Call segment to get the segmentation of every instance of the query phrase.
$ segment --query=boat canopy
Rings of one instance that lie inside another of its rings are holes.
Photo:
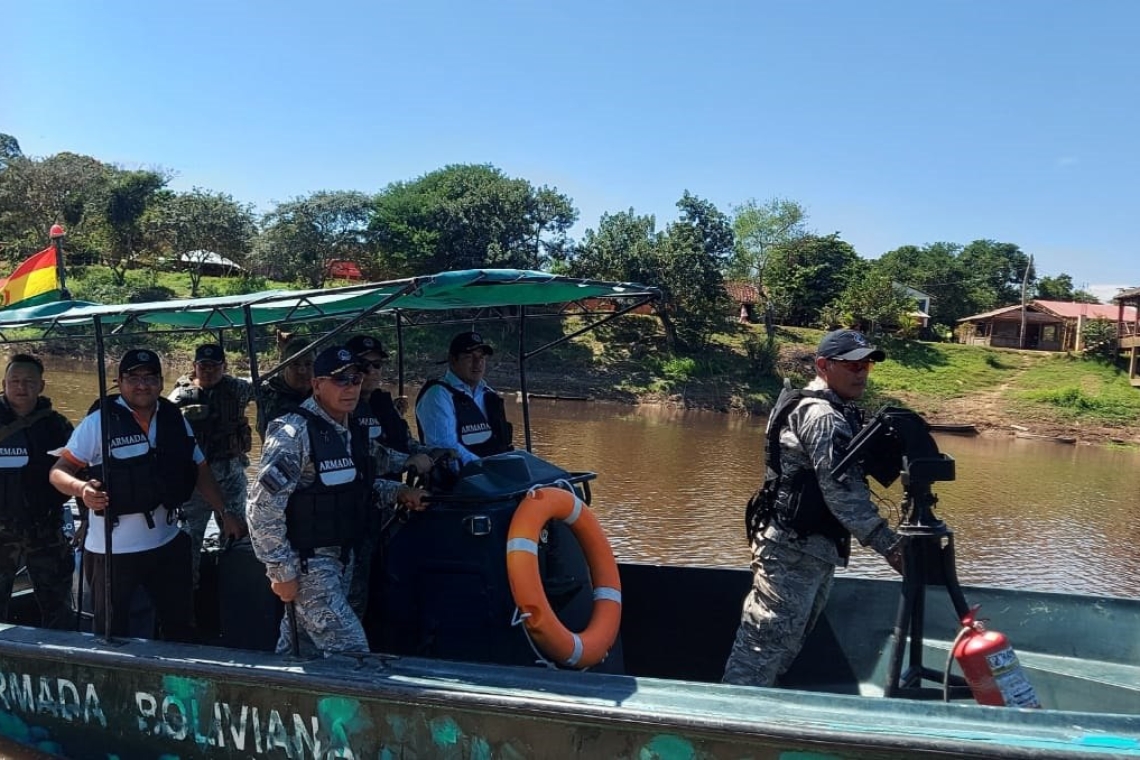
[[[0,312],[0,331],[35,326],[49,333],[55,328],[100,324],[117,332],[133,322],[171,330],[203,331],[329,318],[350,318],[365,314],[397,311],[404,313],[578,304],[577,313],[591,312],[591,306],[622,299],[621,309],[615,305],[592,310],[624,311],[634,305],[659,298],[659,290],[644,285],[573,278],[538,271],[505,269],[475,269],[334,288],[309,290],[273,290],[241,295],[110,305],[102,305],[79,301],[66,301]]]

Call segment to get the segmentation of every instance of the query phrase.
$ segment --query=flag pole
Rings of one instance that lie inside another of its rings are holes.
[[[64,228],[58,224],[53,224],[49,234],[55,253],[57,277],[61,300],[71,300],[71,296],[66,286],[66,276],[64,264],[64,258],[62,246],[62,241],[66,234]]]

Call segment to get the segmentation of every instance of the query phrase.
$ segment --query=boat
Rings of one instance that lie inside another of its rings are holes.
[[[977,435],[979,432],[977,426],[972,423],[928,423],[929,429],[933,432],[958,435]]]
[[[197,610],[204,643],[194,645],[33,627],[33,605],[14,605],[26,619],[0,626],[0,737],[39,751],[74,758],[587,757],[638,758],[1017,758],[1140,757],[1140,600],[959,586],[953,575],[952,535],[933,517],[931,482],[952,479],[952,461],[929,448],[907,465],[916,533],[931,552],[910,555],[904,581],[838,577],[824,615],[778,689],[719,684],[751,577],[747,569],[619,563],[621,628],[605,659],[587,670],[556,665],[519,623],[506,579],[506,534],[520,503],[549,488],[568,490],[588,504],[593,473],[567,472],[532,455],[529,429],[522,449],[483,460],[454,493],[434,495],[431,508],[410,518],[392,539],[366,624],[373,652],[306,659],[271,653],[281,613],[248,546],[215,547],[204,557]],[[325,345],[370,315],[388,315],[395,321],[398,346],[404,321],[477,314],[517,319],[524,428],[529,428],[525,359],[539,351],[525,346],[529,319],[583,311],[565,306],[599,298],[618,303],[566,338],[654,299],[654,289],[627,283],[604,283],[515,270],[474,270],[333,289],[114,306],[82,305],[0,313],[0,335],[70,336],[83,327],[93,329],[101,355],[103,331],[129,328],[215,330],[246,326],[254,378],[259,376],[252,337],[259,328],[304,319],[343,320],[318,340]],[[967,599],[1009,637],[1044,709],[979,706],[960,676],[946,668]],[[572,540],[563,571],[544,577],[544,588],[574,629],[597,605]],[[879,414],[867,429],[892,429],[905,415]],[[569,528],[555,522],[550,541],[564,541]]]
[[[1021,430],[1014,430],[1014,438],[1033,440],[1038,440],[1071,445],[1077,443],[1077,438],[1072,436],[1063,436],[1042,434],[1038,434]]]

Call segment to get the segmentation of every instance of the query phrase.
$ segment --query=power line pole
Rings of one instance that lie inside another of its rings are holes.
[[[1021,293],[1021,319],[1019,345],[1021,349],[1025,349],[1027,318],[1027,285],[1030,271],[1033,265],[1033,256],[1030,255],[1023,277]]]

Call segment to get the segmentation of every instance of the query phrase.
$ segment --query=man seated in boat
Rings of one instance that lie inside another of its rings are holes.
[[[415,410],[420,437],[427,446],[456,450],[460,465],[489,456],[512,450],[513,428],[506,418],[503,400],[484,380],[488,357],[494,354],[493,347],[484,341],[480,333],[472,331],[458,334],[451,340],[447,360],[449,368],[442,378],[433,380],[425,384],[418,395]]]
[[[723,682],[770,687],[791,666],[827,602],[836,566],[847,566],[851,535],[883,556],[901,573],[902,553],[900,538],[879,514],[862,471],[855,464],[841,483],[831,473],[862,424],[862,413],[854,404],[865,392],[868,375],[875,363],[884,360],[886,355],[854,330],[837,330],[824,335],[814,360],[816,376],[803,390],[784,389],[770,415],[765,446],[766,477],[763,487],[751,500],[746,518],[752,545],[753,587],[744,600],[741,622],[724,673]]]
[[[356,357],[344,346],[332,346],[320,352],[313,365],[312,394],[299,408],[272,421],[268,427],[257,478],[246,509],[254,553],[265,566],[272,590],[290,609],[282,622],[276,651],[365,652],[369,647],[362,624],[345,598],[351,575],[344,571],[373,505],[371,494],[376,491],[382,504],[422,510],[425,492],[375,475],[398,469],[396,462],[401,456],[368,439],[363,427],[351,424],[364,377]],[[294,639],[292,620],[297,625],[299,642]]]
[[[73,624],[70,605],[74,559],[70,543],[63,531],[63,505],[67,498],[51,487],[47,476],[57,457],[49,453],[65,444],[73,431],[71,423],[52,407],[51,400],[41,395],[45,387],[43,363],[30,354],[16,354],[9,360],[3,376],[3,393],[0,397],[0,568],[0,621],[8,622],[8,608],[16,577],[20,567],[26,567],[40,612],[41,626],[65,630]]]
[[[245,469],[249,463],[248,455],[252,445],[252,432],[245,412],[254,395],[251,381],[234,377],[227,373],[225,353],[219,344],[208,343],[196,347],[192,372],[178,379],[168,399],[179,407],[192,428],[212,473],[222,491],[225,504],[223,519],[217,526],[226,539],[238,539],[247,535],[244,517],[247,488]],[[206,527],[215,513],[197,492],[182,508],[182,528],[191,536],[194,586],[198,586],[200,554]]]
[[[103,632],[109,615],[111,635],[128,635],[132,597],[139,586],[146,590],[153,604],[163,639],[188,642],[195,640],[192,621],[193,591],[189,536],[178,528],[178,509],[197,490],[220,518],[224,505],[223,497],[190,426],[176,406],[161,395],[163,379],[159,355],[147,349],[131,349],[120,361],[117,377],[121,395],[113,395],[80,422],[50,473],[50,483],[63,493],[81,499],[89,510],[83,558],[85,576],[93,589],[94,631]],[[115,554],[111,609],[108,613],[104,592],[108,552]],[[103,464],[103,413],[110,428],[106,432],[110,461]],[[107,513],[112,521],[110,547],[105,543]],[[90,478],[76,477],[87,467]]]
[[[433,467],[432,449],[419,442],[411,435],[409,426],[403,417],[406,406],[406,397],[399,398],[404,402],[402,411],[390,393],[382,389],[384,363],[389,357],[378,337],[366,335],[357,335],[347,340],[346,347],[358,362],[364,378],[360,388],[360,398],[352,420],[364,430],[369,440],[388,448],[394,455],[387,457],[391,470],[379,473],[381,477],[399,482],[404,471],[409,469],[417,475],[426,476]],[[361,529],[362,537],[353,557],[352,578],[348,595],[350,606],[363,621],[366,611],[373,556],[382,538],[382,529],[392,516],[373,509]]]
[[[298,408],[312,393],[311,383],[314,357],[312,351],[305,351],[310,342],[306,336],[286,335],[279,345],[279,359],[285,359],[301,352],[294,360],[290,362],[277,374],[262,383],[259,390],[261,403],[258,419],[259,434],[264,442],[268,422]]]

